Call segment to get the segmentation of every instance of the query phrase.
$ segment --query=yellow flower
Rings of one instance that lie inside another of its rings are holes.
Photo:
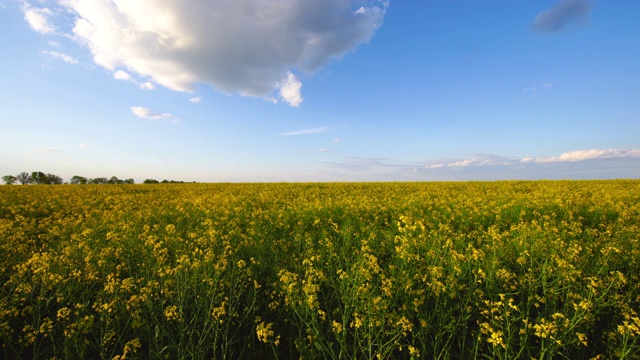
[[[343,325],[340,323],[336,321],[333,321],[332,326],[333,332],[337,334],[340,334],[343,330]]]
[[[168,321],[178,321],[180,318],[179,313],[178,315],[178,310],[177,306],[167,306],[165,309],[165,316]]]

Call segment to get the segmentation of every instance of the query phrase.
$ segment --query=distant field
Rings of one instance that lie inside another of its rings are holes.
[[[458,359],[539,359],[640,358],[640,180],[579,181],[396,183],[98,185],[0,186],[0,341],[2,358],[72,359],[177,358],[216,359],[260,358],[351,359],[387,358]]]

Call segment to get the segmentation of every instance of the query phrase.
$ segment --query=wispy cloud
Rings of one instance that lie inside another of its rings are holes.
[[[169,113],[159,113],[147,108],[139,106],[134,106],[130,108],[133,113],[137,116],[141,118],[149,119],[154,120],[166,120],[167,123],[172,124],[177,124],[181,121],[179,120],[180,119]]]
[[[427,164],[423,167],[427,169],[450,168],[460,168],[472,166],[497,165],[509,165],[514,163],[515,161],[511,159],[496,155],[488,154],[480,154],[469,158],[461,159],[453,159],[446,161],[431,162]]]
[[[130,82],[134,84],[136,84],[143,90],[153,90],[156,88],[155,87],[152,82],[148,81],[140,83],[139,82],[136,78],[129,73],[123,70],[118,69],[120,70],[116,70],[113,74],[114,79],[119,80]]]
[[[89,144],[86,144],[82,143],[84,144],[79,144],[79,148],[83,149],[84,150],[92,148],[93,146]]]
[[[623,150],[613,149],[592,149],[567,152],[558,156],[517,158],[490,154],[476,155],[466,158],[419,162],[403,162],[390,159],[373,157],[347,157],[337,161],[322,163],[330,169],[326,176],[344,179],[387,181],[394,180],[491,180],[506,179],[601,178],[640,177],[640,149]]]
[[[32,7],[28,2],[23,2],[23,7],[24,17],[27,22],[33,30],[41,34],[51,34],[55,32],[56,28],[54,25],[49,22],[48,18],[52,16],[52,11],[47,8],[40,8]]]
[[[36,150],[41,152],[52,153],[60,153],[62,152],[58,149],[49,147],[40,147],[42,148],[37,148]]]
[[[154,87],[153,83],[147,81],[147,82],[142,83],[139,85],[141,89],[146,90],[153,90],[155,89],[155,85]]]
[[[581,150],[566,152],[557,156],[541,157],[509,158],[496,155],[480,155],[462,159],[455,159],[447,161],[433,162],[425,165],[425,169],[452,168],[460,168],[472,166],[506,166],[530,163],[547,163],[574,162],[594,160],[611,160],[629,158],[640,158],[640,149],[621,150],[617,149],[591,149],[587,150]]]
[[[306,135],[324,133],[329,129],[325,127],[319,127],[317,128],[313,128],[296,131],[282,133],[278,135],[285,136],[289,136]]]
[[[373,157],[366,157],[353,156],[345,158],[343,161],[333,162],[325,162],[326,165],[333,167],[342,169],[351,172],[359,172],[377,170],[388,168],[401,168],[412,167],[412,165],[397,163],[385,158]]]
[[[70,64],[77,64],[78,60],[70,56],[60,52],[54,51],[45,51],[47,50],[39,52],[42,53],[40,54],[50,59],[55,60],[60,60]]]
[[[570,24],[576,22],[583,24],[585,23],[592,8],[591,0],[561,0],[549,9],[540,13],[536,16],[532,25],[533,29],[543,32],[556,32],[560,31]]]
[[[544,163],[567,162],[572,162],[592,160],[605,159],[640,158],[640,149],[623,150],[613,149],[593,149],[589,150],[582,150],[566,152],[558,156],[544,157],[531,157],[523,158],[520,162],[527,163]]]
[[[190,102],[195,103],[200,103],[202,99],[201,97],[193,97],[189,99]]]
[[[523,93],[527,94],[533,98],[537,97],[541,94],[549,93],[555,87],[555,83],[550,81],[544,81],[542,82],[534,81],[530,86],[523,89]]]

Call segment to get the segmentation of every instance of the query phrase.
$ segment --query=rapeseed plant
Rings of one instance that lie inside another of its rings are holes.
[[[419,359],[496,358],[636,358],[640,357],[640,182],[631,180],[579,181],[345,184],[232,184],[0,187],[0,350],[4,358],[287,358],[390,358]]]

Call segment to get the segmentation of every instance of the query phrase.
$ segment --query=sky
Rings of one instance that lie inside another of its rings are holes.
[[[72,176],[194,181],[201,182],[414,181],[532,179],[585,179],[640,178],[640,1],[583,0],[402,0],[134,0],[0,0],[0,176],[36,171],[55,174],[68,181]]]

